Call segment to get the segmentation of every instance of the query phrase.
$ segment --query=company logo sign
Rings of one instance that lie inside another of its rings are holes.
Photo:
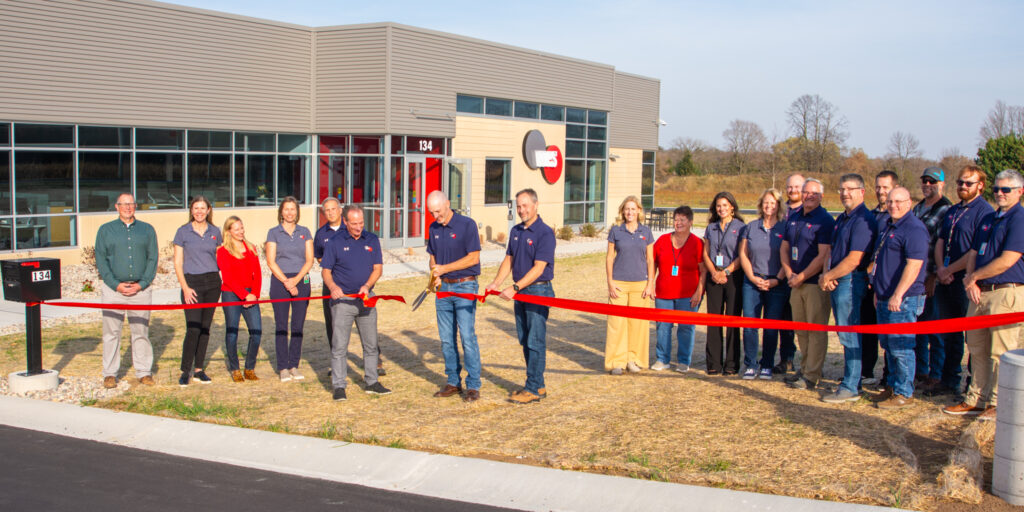
[[[532,169],[540,169],[544,178],[548,183],[553,184],[561,177],[563,166],[563,158],[560,149],[554,145],[547,145],[542,133],[537,130],[530,130],[524,138],[523,147],[523,157],[528,167]]]

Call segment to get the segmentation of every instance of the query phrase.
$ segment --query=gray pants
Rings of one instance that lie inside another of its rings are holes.
[[[353,322],[357,327],[362,344],[363,352],[364,380],[367,386],[373,385],[378,381],[377,366],[379,354],[377,330],[377,309],[366,307],[360,299],[345,298],[337,301],[332,300],[331,312],[333,319],[333,346],[331,350],[332,388],[345,388],[347,384],[347,360],[348,348]]]
[[[127,313],[131,341],[131,349],[134,369],[137,378],[151,375],[153,363],[153,351],[148,335],[150,310],[113,310],[103,309],[102,313],[103,377],[116,377],[120,363],[120,349],[122,325]],[[102,283],[101,288],[102,303],[147,305],[152,304],[152,287],[148,288],[128,298]]]

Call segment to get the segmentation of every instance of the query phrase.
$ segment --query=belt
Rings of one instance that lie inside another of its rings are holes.
[[[982,292],[988,292],[993,291],[998,289],[1013,288],[1024,286],[1024,284],[1018,283],[1001,283],[999,284],[994,284],[978,285]]]
[[[535,285],[543,285],[548,284],[551,282],[549,281],[536,281],[525,287],[523,288],[528,288]]]
[[[477,276],[468,276],[462,278],[452,279],[442,278],[441,281],[445,283],[452,284],[460,283],[469,281],[473,281],[477,280]]]

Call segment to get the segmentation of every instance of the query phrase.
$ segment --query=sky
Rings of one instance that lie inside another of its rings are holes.
[[[675,1],[635,0],[631,2],[594,0],[490,2],[456,0],[429,2],[386,0],[356,2],[335,0],[171,0],[172,3],[309,26],[323,26],[390,21],[503,43],[611,65],[620,71],[658,78],[661,82],[660,118],[667,122],[658,135],[661,147],[670,147],[676,138],[694,138],[719,147],[725,146],[722,133],[735,118],[758,123],[768,138],[784,139],[789,133],[785,111],[802,94],[816,94],[835,105],[848,122],[847,147],[864,149],[870,157],[885,155],[893,132],[900,131],[917,137],[925,157],[937,159],[950,149],[974,157],[979,144],[978,129],[997,100],[1024,106],[1024,46],[1020,39],[1020,22],[1024,17],[1024,1],[863,1],[851,2],[789,1]]]

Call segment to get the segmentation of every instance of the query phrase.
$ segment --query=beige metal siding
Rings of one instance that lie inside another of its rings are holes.
[[[336,27],[315,30],[316,53],[316,115],[315,130],[319,133],[386,133],[387,67],[386,57],[387,27],[383,25],[370,26]]]
[[[609,137],[610,147],[656,150],[658,146],[658,130],[660,91],[660,80],[619,72],[615,72],[614,107],[610,116]]]
[[[4,0],[0,7],[0,119],[184,127],[222,128],[308,132],[310,128],[310,63],[311,39],[309,29],[149,2],[84,0]]]
[[[391,132],[446,136],[454,135],[454,122],[445,118],[444,114],[454,114],[457,93],[607,110],[612,110],[614,68],[608,66],[460,36],[400,25],[393,25],[391,41]],[[411,110],[416,110],[420,117],[411,114]]]

